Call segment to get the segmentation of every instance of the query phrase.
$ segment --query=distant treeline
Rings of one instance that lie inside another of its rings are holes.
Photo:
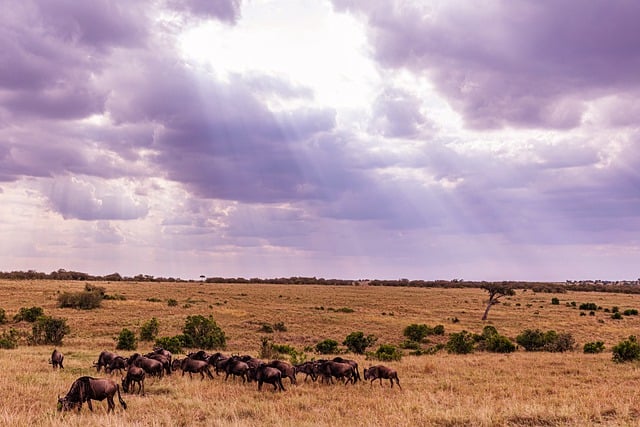
[[[442,288],[478,288],[491,284],[497,284],[514,289],[528,290],[545,293],[563,293],[570,291],[624,293],[640,294],[640,280],[634,281],[590,281],[542,282],[508,281],[491,282],[483,281],[467,281],[459,279],[449,280],[411,280],[407,279],[387,280],[366,280],[330,279],[300,276],[275,278],[237,278],[211,277],[207,278],[203,275],[198,282],[214,284],[272,284],[305,285],[360,286],[384,286],[407,287]],[[34,270],[5,272],[0,272],[0,279],[17,280],[51,280],[82,281],[120,281],[143,282],[194,282],[198,280],[188,280],[170,277],[157,277],[141,274],[129,277],[114,273],[102,276],[96,276],[81,272],[60,269],[49,273],[38,272]]]

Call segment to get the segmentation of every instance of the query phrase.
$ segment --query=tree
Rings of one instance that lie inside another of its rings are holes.
[[[183,330],[185,341],[185,346],[191,348],[201,348],[206,350],[217,349],[224,349],[226,346],[226,337],[224,332],[217,324],[213,318],[213,316],[205,317],[201,315],[187,316]]]
[[[515,291],[506,283],[491,283],[489,284],[483,284],[481,288],[489,293],[489,298],[487,306],[485,311],[482,317],[482,320],[486,320],[490,309],[492,306],[498,303],[500,298],[504,296],[511,296],[515,295]]]

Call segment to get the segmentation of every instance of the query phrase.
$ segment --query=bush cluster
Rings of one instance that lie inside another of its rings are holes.
[[[589,342],[584,344],[583,348],[583,352],[589,354],[594,354],[601,353],[605,350],[604,342],[600,341],[595,341],[597,342]]]
[[[477,343],[477,349],[485,351],[499,353],[510,353],[516,350],[515,344],[508,338],[506,336],[500,335],[495,327],[489,325],[484,327],[481,335],[474,337]]]
[[[183,330],[185,343],[185,347],[192,348],[198,348],[207,350],[216,349],[224,349],[226,346],[226,339],[225,334],[215,321],[212,316],[206,317],[199,315],[187,316]]]
[[[381,344],[373,355],[373,357],[379,360],[384,361],[397,361],[401,360],[402,356],[402,352],[394,346],[389,344]]]
[[[0,349],[13,349],[17,348],[18,344],[19,333],[16,329],[12,328],[8,331],[3,331],[0,335]]]
[[[29,340],[34,344],[39,345],[60,345],[64,336],[70,332],[70,328],[66,323],[66,319],[56,318],[49,316],[40,316],[34,323],[32,330],[32,335]]]
[[[87,284],[84,290],[79,292],[65,292],[58,296],[58,306],[61,308],[72,308],[88,310],[98,308],[101,306],[102,301],[105,297],[105,288],[94,286]]]
[[[427,336],[432,335],[444,335],[445,330],[443,325],[437,325],[432,328],[425,324],[411,324],[406,327],[403,331],[403,335],[408,339],[415,342],[419,343],[423,341]]]
[[[527,329],[516,337],[516,342],[520,345],[527,351],[538,351],[561,352],[572,350],[575,345],[575,341],[570,333],[561,333],[559,334],[553,330],[545,332],[538,329],[533,330]]]
[[[343,343],[351,352],[358,354],[364,354],[367,348],[373,345],[377,341],[377,337],[373,335],[367,335],[366,337],[362,331],[357,331],[349,334],[345,339]]]
[[[453,354],[468,354],[474,352],[474,346],[475,340],[473,334],[472,334],[465,330],[460,331],[462,332],[454,333],[450,334],[449,339],[445,347],[448,353]]]
[[[338,342],[334,340],[330,339],[326,339],[317,343],[315,347],[315,351],[320,354],[334,354],[338,353]]]
[[[116,349],[121,350],[135,350],[137,347],[137,340],[134,333],[130,330],[126,328],[123,328],[116,339],[117,343],[116,345]]]
[[[155,340],[158,334],[159,330],[159,323],[156,317],[153,318],[143,324],[140,331],[140,341],[151,341]]]
[[[18,313],[13,317],[14,322],[26,321],[32,323],[36,321],[40,317],[44,315],[44,310],[40,307],[34,307],[29,308],[23,307],[20,308]]]
[[[182,353],[182,348],[185,346],[184,341],[184,335],[177,335],[172,337],[163,337],[155,339],[155,345],[160,347],[175,354]]]
[[[627,340],[622,341],[613,347],[612,351],[613,353],[613,361],[617,363],[621,363],[640,359],[640,345],[637,340],[636,336],[631,335]]]

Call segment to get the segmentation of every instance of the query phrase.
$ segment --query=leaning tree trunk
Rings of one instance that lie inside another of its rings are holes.
[[[483,321],[487,319],[490,308],[494,305],[496,301],[492,299],[490,299],[483,315],[481,320],[483,320]]]

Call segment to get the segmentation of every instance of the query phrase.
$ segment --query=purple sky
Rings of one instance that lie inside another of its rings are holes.
[[[62,268],[96,274],[121,273],[196,278],[201,275],[235,277],[313,276],[331,278],[513,280],[634,279],[639,278],[640,237],[640,3],[628,1],[536,1],[250,0],[153,0],[119,1],[26,0],[0,4],[0,270],[52,271]]]

